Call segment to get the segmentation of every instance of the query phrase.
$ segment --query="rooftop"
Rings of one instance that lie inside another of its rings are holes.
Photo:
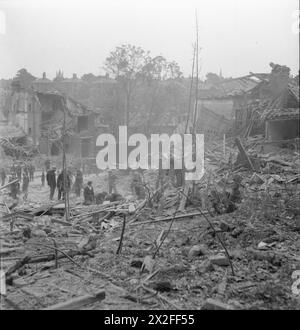
[[[299,108],[288,108],[284,109],[267,109],[265,113],[263,115],[263,119],[266,120],[299,120],[300,118],[300,112]]]
[[[227,79],[210,87],[211,88],[206,88],[202,85],[199,91],[199,98],[221,98],[241,95],[249,92],[263,82],[267,81],[269,74],[256,74],[252,73],[252,74],[246,76],[235,78]],[[202,90],[205,93],[201,93]]]

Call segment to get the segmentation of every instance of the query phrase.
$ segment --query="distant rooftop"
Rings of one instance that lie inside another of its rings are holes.
[[[258,74],[252,73],[246,76],[236,78],[226,79],[220,82],[213,85],[206,86],[206,84],[202,82],[199,92],[199,98],[221,98],[240,95],[249,92],[261,83],[268,80],[270,74]]]

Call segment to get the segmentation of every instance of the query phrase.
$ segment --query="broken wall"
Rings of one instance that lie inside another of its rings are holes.
[[[41,112],[40,105],[34,93],[26,90],[16,90],[11,94],[10,99],[8,113],[8,123],[14,126],[22,129],[25,134],[29,137],[33,144],[33,145],[37,145],[41,134],[40,130]]]

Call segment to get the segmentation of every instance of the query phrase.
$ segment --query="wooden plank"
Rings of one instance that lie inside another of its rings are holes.
[[[245,161],[245,162],[252,171],[255,172],[254,166],[253,165],[244,148],[240,139],[238,138],[236,138],[235,141],[241,155]]]
[[[175,219],[174,216],[165,217],[161,218],[155,218],[157,219],[141,222],[137,222],[129,224],[130,226],[134,226],[146,224],[150,224],[158,222],[169,221],[171,221],[174,217],[174,221],[175,220],[192,217],[201,215],[207,212],[201,212],[203,213],[197,212],[193,212],[195,213],[190,213],[182,214],[175,216]]]
[[[5,185],[0,187],[0,190],[2,190],[11,185],[12,184],[17,183],[15,182],[19,182],[19,180],[17,179],[15,180],[14,180],[10,182]]]
[[[64,302],[53,305],[42,310],[75,310],[87,305],[104,300],[106,295],[104,290],[102,290],[97,292],[96,291],[95,295],[86,295],[74,298]]]
[[[34,219],[34,215],[33,214],[22,211],[15,211],[17,212],[7,214],[1,217],[1,220],[4,221],[9,221],[14,218],[23,218],[28,220],[32,220]]]

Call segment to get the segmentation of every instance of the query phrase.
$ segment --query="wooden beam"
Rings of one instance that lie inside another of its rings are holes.
[[[245,161],[245,162],[252,171],[255,172],[255,170],[250,158],[249,157],[246,152],[244,148],[240,139],[238,138],[236,138],[235,141],[241,155]]]
[[[70,300],[60,303],[51,306],[43,309],[44,310],[75,310],[90,304],[104,300],[106,295],[104,290],[100,290],[93,295],[86,295],[70,299]]]
[[[133,226],[134,226],[146,224],[150,224],[158,222],[170,221],[174,218],[175,220],[187,218],[201,215],[207,212],[193,212],[195,213],[190,213],[182,214],[175,216],[175,218],[172,216],[167,217],[159,218],[152,220],[141,222],[135,222],[128,225]]]
[[[0,187],[0,190],[2,190],[11,185],[12,184],[17,183],[15,182],[19,182],[19,180],[17,179],[15,180],[14,180],[10,182],[5,185]]]

